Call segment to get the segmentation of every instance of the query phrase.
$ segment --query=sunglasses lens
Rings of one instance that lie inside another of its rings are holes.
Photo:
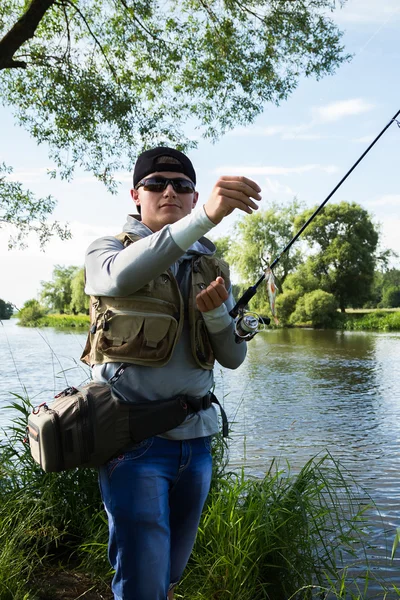
[[[192,183],[185,179],[182,178],[178,178],[171,181],[174,188],[177,193],[192,193],[194,190],[194,186]]]
[[[162,192],[166,188],[169,183],[171,183],[176,193],[183,194],[190,193],[194,192],[195,188],[193,183],[183,178],[178,178],[170,179],[154,177],[143,180],[143,188],[145,191],[156,192]]]
[[[156,192],[161,192],[165,189],[166,185],[166,184],[165,180],[160,180],[153,178],[151,178],[143,181],[143,188],[145,191]]]

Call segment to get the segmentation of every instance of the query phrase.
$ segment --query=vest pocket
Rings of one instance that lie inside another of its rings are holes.
[[[99,343],[98,347],[105,357],[111,359],[125,361],[133,360],[138,361],[142,360],[155,362],[168,359],[173,348],[178,327],[178,322],[174,317],[169,315],[128,310],[124,311],[108,310],[104,317],[102,330],[99,334]]]
[[[214,356],[213,352],[208,336],[206,326],[202,318],[197,321],[196,326],[196,356],[199,362],[202,364],[203,368],[212,369],[214,362]]]

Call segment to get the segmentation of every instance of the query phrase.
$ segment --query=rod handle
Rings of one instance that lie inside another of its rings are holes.
[[[244,309],[245,307],[251,299],[255,295],[257,291],[257,287],[255,286],[250,286],[244,293],[233,308],[229,313],[232,318],[236,318],[238,315],[240,310]]]

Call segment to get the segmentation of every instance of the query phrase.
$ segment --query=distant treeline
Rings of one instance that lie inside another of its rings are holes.
[[[0,320],[6,320],[10,319],[13,314],[14,309],[12,304],[1,299],[0,300]]]

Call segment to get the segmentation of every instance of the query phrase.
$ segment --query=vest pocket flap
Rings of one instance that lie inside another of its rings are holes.
[[[142,315],[135,314],[133,318],[128,319],[123,315],[118,315],[112,319],[111,325],[108,331],[104,332],[104,337],[112,340],[114,345],[121,345],[128,340],[131,339],[137,338],[142,328],[145,317]]]
[[[166,338],[171,325],[175,325],[174,329],[176,329],[176,321],[170,317],[166,316],[158,316],[155,318],[146,318],[144,325],[144,335],[146,346],[156,348],[162,339]]]

